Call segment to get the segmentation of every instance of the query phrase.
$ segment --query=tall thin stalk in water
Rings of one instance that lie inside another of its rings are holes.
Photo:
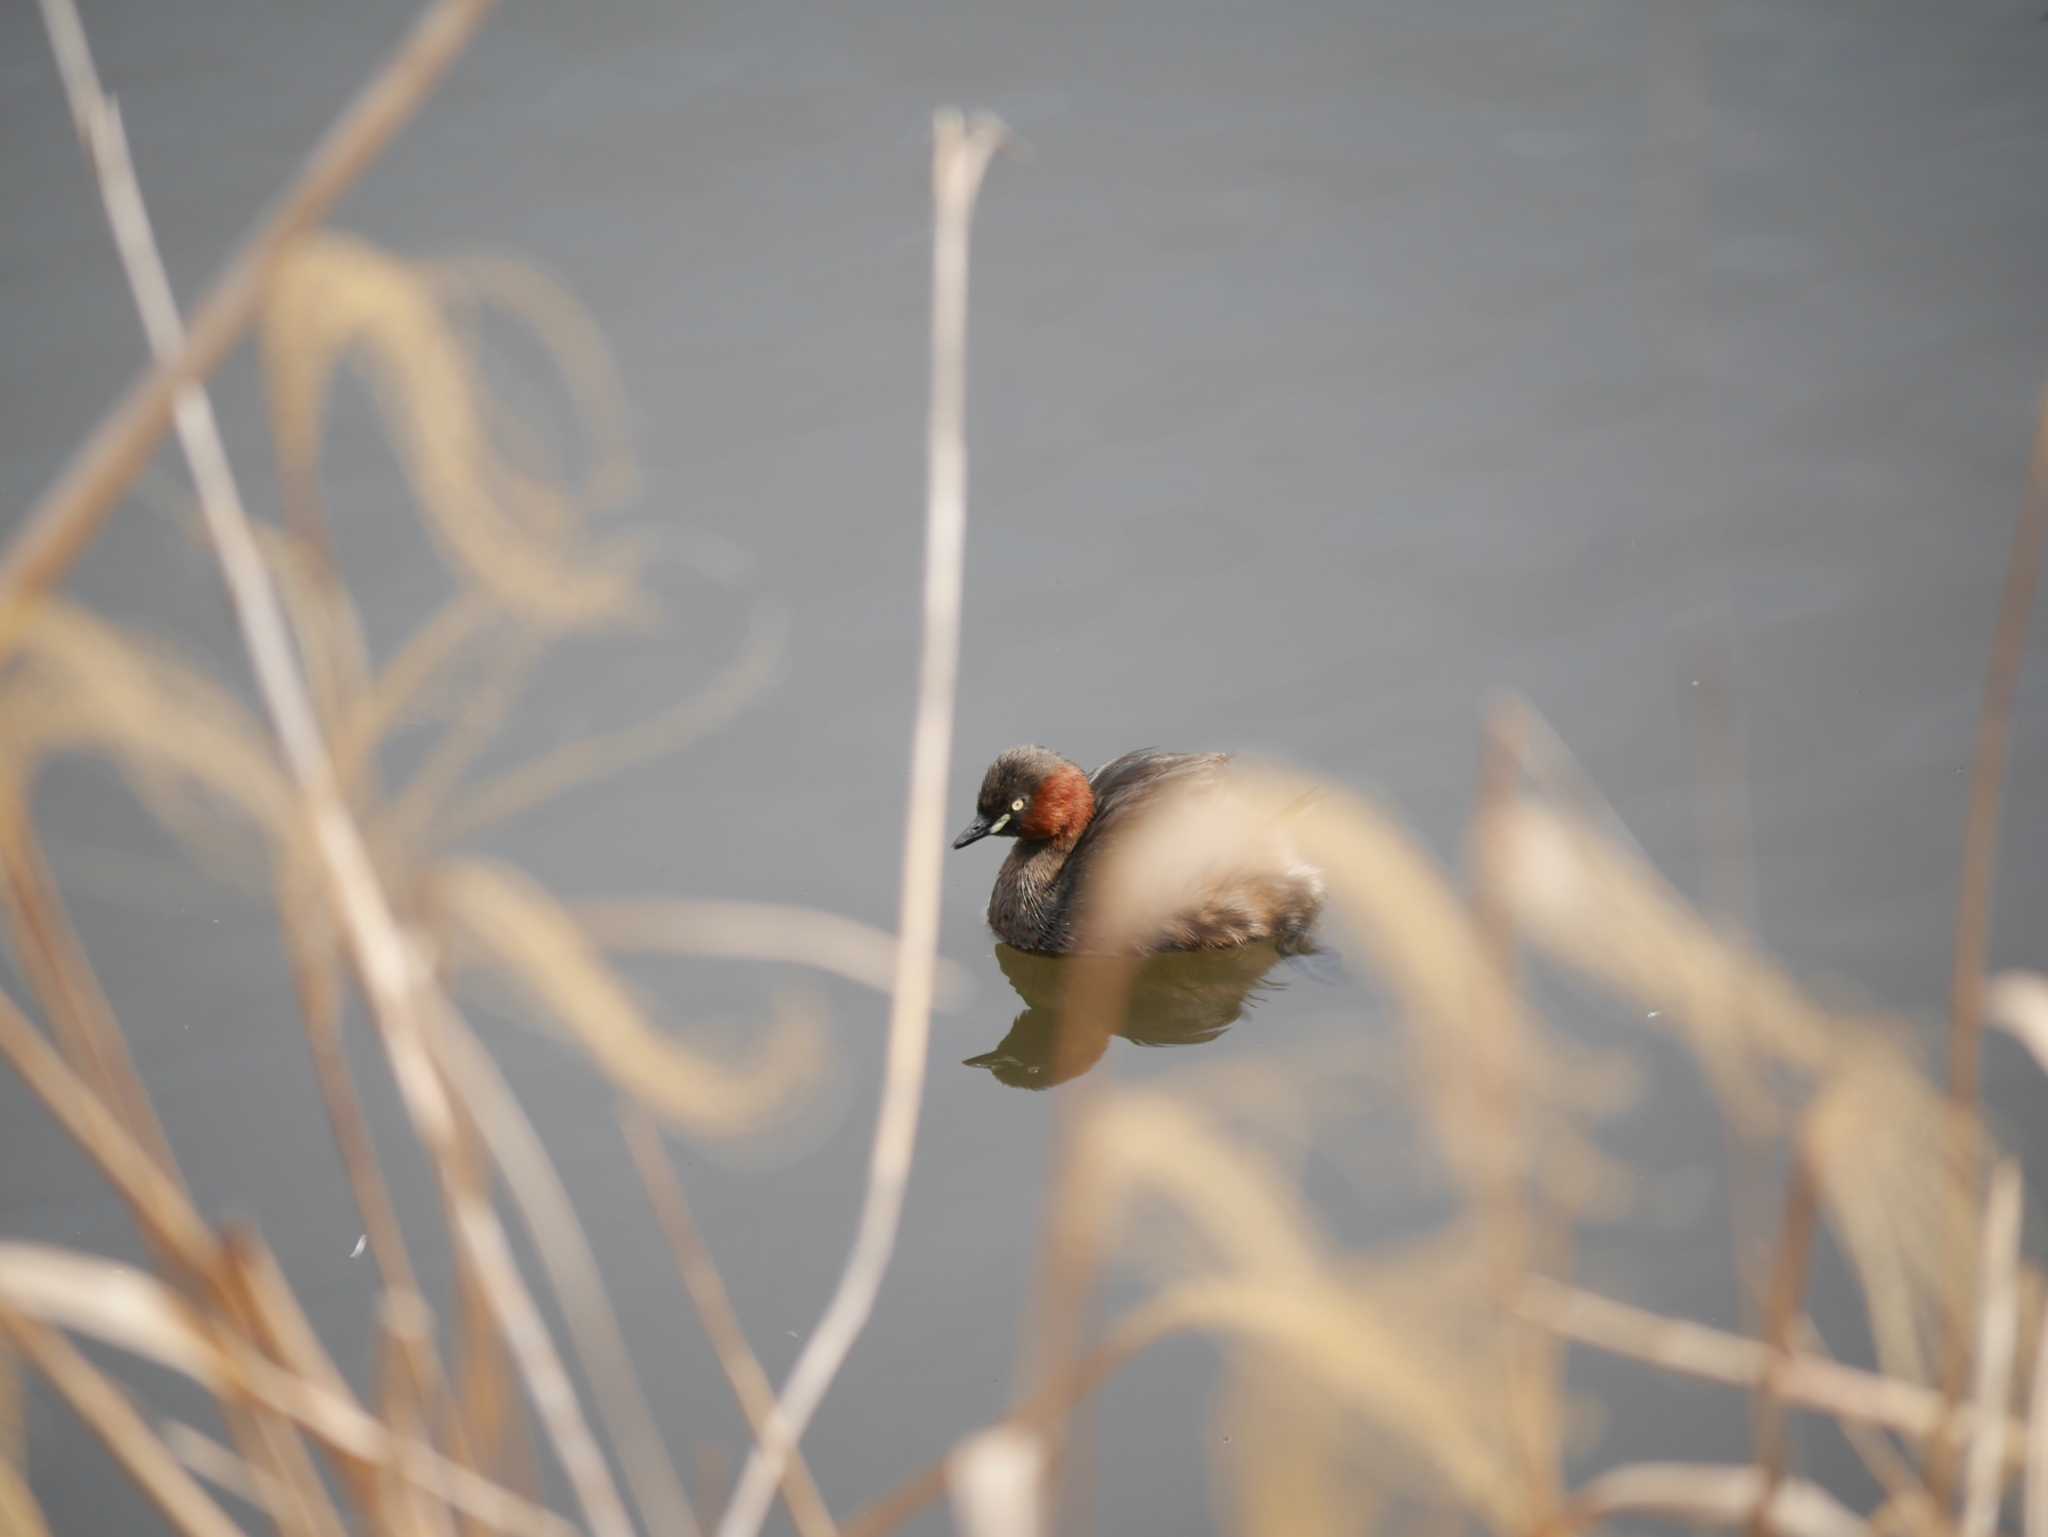
[[[1968,1183],[1981,1160],[1978,1129],[1983,1015],[2002,790],[2012,713],[2048,534],[2048,409],[2044,409],[2036,434],[2026,496],[2009,555],[1975,738],[1956,918],[1949,1004],[1949,1086],[1955,1137]],[[1952,1270],[1941,1381],[1946,1401],[1953,1406],[1961,1397],[1969,1370],[1974,1248],[1960,1244]],[[1933,1484],[1939,1497],[1953,1474],[1946,1450],[1935,1447]]]
[[[834,1295],[790,1373],[767,1431],[754,1445],[719,1529],[719,1537],[755,1537],[789,1457],[871,1313],[894,1248],[916,1139],[935,980],[944,838],[944,801],[951,746],[963,578],[966,474],[965,379],[969,231],[976,194],[1005,130],[993,117],[938,113],[934,121],[931,377],[922,650],[903,853],[903,876],[885,1081],[858,1231]]]

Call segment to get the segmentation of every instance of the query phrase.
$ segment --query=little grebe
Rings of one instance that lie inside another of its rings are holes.
[[[1106,847],[1114,846],[1137,814],[1166,794],[1203,794],[1226,783],[1230,759],[1224,754],[1176,754],[1144,749],[1123,755],[1089,776],[1074,763],[1043,747],[1023,746],[1002,752],[986,772],[977,800],[976,819],[953,843],[956,850],[990,835],[1018,840],[998,872],[986,915],[996,936],[1017,949],[1045,953],[1070,953],[1082,945],[1080,898]],[[1305,949],[1324,895],[1321,873],[1297,859],[1284,856],[1243,860],[1202,878],[1198,888],[1174,895],[1172,910],[1141,948],[1149,951],[1213,949],[1270,941],[1283,951]]]

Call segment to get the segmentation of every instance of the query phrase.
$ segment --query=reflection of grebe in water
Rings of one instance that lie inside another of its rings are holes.
[[[1258,943],[1227,950],[1155,954],[1142,962],[1132,980],[1127,1005],[1113,1033],[1141,1046],[1197,1045],[1217,1038],[1262,997],[1284,985],[1266,977],[1283,955],[1272,943]],[[1081,1075],[1096,1064],[1107,1050],[1109,1034],[1076,1021],[1072,1030],[1065,1028],[1064,993],[1077,962],[1070,958],[1025,952],[999,942],[993,950],[1003,973],[1026,1006],[996,1049],[964,1060],[966,1065],[988,1068],[1005,1085],[1040,1090]]]

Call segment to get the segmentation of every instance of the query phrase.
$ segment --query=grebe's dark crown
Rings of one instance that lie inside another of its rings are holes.
[[[1078,766],[1054,751],[1034,744],[1009,748],[1001,752],[986,771],[977,799],[975,820],[952,843],[956,850],[988,836],[1019,836],[1037,794],[1049,779],[1066,769],[1080,775]]]

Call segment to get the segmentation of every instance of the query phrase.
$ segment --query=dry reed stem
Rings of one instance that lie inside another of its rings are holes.
[[[950,755],[964,560],[966,473],[965,414],[968,242],[975,197],[1004,131],[993,118],[947,111],[934,119],[931,380],[922,647],[902,864],[903,883],[885,1079],[865,1196],[855,1241],[832,1299],[793,1367],[766,1436],[756,1441],[719,1528],[719,1537],[755,1537],[786,1463],[870,1314],[894,1247],[915,1143],[935,983],[947,772]]]
[[[371,1469],[395,1468],[406,1478],[493,1529],[545,1537],[566,1537],[571,1529],[562,1519],[417,1441],[396,1435],[347,1398],[252,1351],[239,1338],[203,1328],[188,1304],[148,1273],[111,1261],[43,1245],[0,1241],[0,1305],[43,1323],[83,1333],[183,1375],[224,1401],[237,1392],[289,1419],[338,1456]]]
[[[410,265],[358,239],[325,232],[299,241],[274,273],[266,306],[265,359],[277,451],[288,495],[295,505],[312,502],[325,409],[340,359],[358,355],[375,385],[374,395],[435,544],[453,566],[512,612],[551,632],[580,629],[639,611],[631,548],[619,541],[601,559],[584,560],[571,543],[577,531],[561,487],[522,478],[491,439],[487,392],[434,287]],[[325,541],[314,529],[300,534],[300,547],[319,552]]]
[[[370,824],[372,842],[399,855],[428,847],[431,828],[462,777],[500,731],[543,648],[540,636],[516,632],[500,649],[490,674],[468,692],[455,718],[442,733],[412,779],[384,805],[377,808]]]
[[[1987,1016],[1993,1024],[2008,1031],[2027,1049],[2043,1072],[2048,1074],[2048,976],[2029,971],[2007,971],[1993,980],[1987,994]]]
[[[317,847],[334,882],[372,994],[402,995],[421,971],[393,920],[355,828],[341,805],[314,715],[297,672],[288,628],[229,465],[209,397],[202,388],[173,374],[165,392],[199,495],[201,511],[226,580],[240,629],[278,739],[307,799]],[[44,0],[68,95],[90,153],[111,228],[153,352],[161,365],[176,361],[190,344],[151,229],[118,114],[100,87],[72,0]],[[410,1064],[400,1064],[401,1083],[442,1122],[446,1105],[415,1045]],[[416,1042],[417,1030],[399,1032]],[[431,31],[432,13],[422,27]]]
[[[260,692],[311,822],[314,843],[409,1113],[442,1176],[452,1224],[490,1291],[493,1314],[513,1351],[597,1537],[627,1537],[626,1513],[492,1211],[448,1177],[453,1115],[426,1046],[437,1000],[425,963],[395,918],[360,834],[343,803],[296,660],[278,597],[233,477],[208,396],[171,372],[177,428]],[[98,90],[74,10],[61,44],[70,51],[65,77],[90,146],[108,216],[154,353],[161,363],[175,364],[189,346],[148,220],[116,112]],[[414,40],[431,33],[458,48],[484,7],[474,3],[430,13]]]
[[[13,1537],[52,1537],[47,1522],[24,1477],[12,1465],[0,1464],[0,1530],[5,1530]]]
[[[539,1487],[538,1459],[530,1425],[511,1386],[512,1368],[508,1351],[494,1323],[487,1296],[472,1258],[460,1253],[456,1263],[458,1381],[453,1387],[447,1418],[448,1435],[467,1444],[469,1460],[482,1471],[532,1497]]]
[[[431,1037],[446,1076],[486,1144],[525,1223],[563,1314],[649,1532],[691,1535],[699,1528],[632,1366],[632,1355],[606,1293],[599,1263],[575,1215],[573,1203],[540,1138],[491,1058],[462,1020],[450,1012]]]
[[[221,1408],[245,1460],[266,1474],[283,1494],[280,1531],[286,1537],[347,1537],[342,1518],[291,1420],[255,1397],[239,1374],[229,1374]],[[245,1348],[252,1354],[271,1355],[230,1251],[224,1246],[214,1280],[220,1319],[202,1315],[200,1325],[218,1341],[223,1352]]]
[[[2013,703],[2026,650],[2026,636],[2048,534],[2048,409],[2044,409],[2035,440],[2027,489],[2007,564],[1975,738],[1957,905],[1950,995],[1949,1090],[1966,1187],[1973,1185],[1980,1157],[1978,1117],[1982,1022],[2001,799]],[[1943,1390],[1951,1406],[1959,1400],[1968,1368],[1967,1321],[1973,1251],[1965,1244],[1950,1272],[1950,1313],[1942,1373]],[[1937,1493],[1943,1480],[1937,1458]]]
[[[1185,1220],[1208,1272],[1164,1294],[1183,1326],[1221,1333],[1273,1357],[1400,1445],[1404,1478],[1411,1490],[1425,1471],[1437,1474],[1445,1495],[1504,1531],[1525,1515],[1510,1415],[1499,1394],[1499,1339],[1508,1320],[1484,1306],[1488,1267],[1466,1233],[1362,1284],[1332,1262],[1297,1192],[1242,1144],[1219,1134],[1164,1094],[1131,1092],[1100,1106],[1080,1131],[1073,1159],[1089,1176],[1063,1197],[1075,1252],[1099,1257],[1126,1215],[1146,1199],[1161,1201]]]
[[[1751,1537],[1770,1537],[1772,1517],[1788,1464],[1787,1429],[1782,1380],[1793,1359],[1794,1332],[1802,1312],[1818,1229],[1819,1202],[1803,1145],[1795,1145],[1787,1177],[1780,1231],[1764,1307],[1765,1344],[1770,1358],[1756,1389],[1754,1408],[1755,1463],[1760,1473],[1756,1500],[1747,1526]]]
[[[258,539],[274,579],[281,589],[308,686],[325,737],[338,742],[356,701],[367,692],[372,668],[368,640],[350,594],[329,573],[323,553],[301,539],[266,527],[258,530]]]
[[[1019,1400],[1000,1423],[1018,1425],[1046,1439],[1084,1401],[1155,1343],[1197,1325],[1177,1297],[1156,1298],[1120,1319],[1107,1338],[1085,1356],[1067,1363],[1063,1373]],[[945,1494],[950,1451],[857,1513],[841,1530],[843,1537],[885,1537]]]
[[[0,1530],[18,1537],[50,1537],[48,1525],[28,1479],[27,1449],[24,1416],[24,1396],[13,1349],[5,1335],[0,1331]]]
[[[376,750],[404,721],[431,683],[500,615],[497,606],[471,589],[442,607],[401,644],[393,657],[350,704],[329,740],[343,797],[352,804],[371,797],[377,782]]]
[[[113,1383],[54,1330],[8,1306],[0,1304],[0,1333],[8,1336],[102,1442],[170,1526],[183,1537],[241,1537],[239,1529],[184,1468]]]
[[[606,949],[785,964],[821,970],[884,992],[890,988],[896,965],[897,943],[888,933],[844,916],[786,904],[732,900],[653,899],[578,903],[570,913],[588,936]],[[966,970],[941,957],[936,961],[935,994],[941,1008],[957,1003],[969,992]]]
[[[732,1136],[754,1127],[764,1113],[792,1102],[818,1073],[822,1038],[815,1011],[788,997],[777,1001],[778,1025],[742,1064],[725,1063],[656,1027],[633,990],[606,962],[596,945],[549,892],[517,871],[477,860],[447,861],[432,874],[426,904],[437,917],[456,964],[480,951],[550,1018],[560,1022],[618,1088],[701,1135]]]
[[[48,1043],[4,992],[0,992],[0,1051],[35,1096],[93,1161],[129,1208],[141,1232],[172,1259],[194,1285],[204,1286],[214,1267],[217,1249],[212,1235],[184,1193]]]
[[[1745,1390],[1755,1390],[1772,1368],[1774,1353],[1764,1342],[1652,1312],[1542,1278],[1531,1278],[1519,1308],[1525,1316],[1569,1340],[1676,1373]],[[1910,1437],[1926,1439],[1941,1432],[1945,1414],[1940,1393],[1932,1389],[1816,1356],[1794,1354],[1780,1368],[1777,1391],[1785,1403],[1840,1419],[1882,1425]],[[2006,1459],[2016,1464],[2023,1456],[2029,1426],[2006,1417],[2003,1422]],[[1964,1410],[1960,1423],[1966,1428],[1976,1425],[1975,1410]]]
[[[2024,1527],[2025,1537],[2048,1537],[2048,1329],[2042,1329],[2034,1365],[2029,1407],[2030,1432],[2027,1439],[2025,1458]]]
[[[239,1454],[184,1421],[166,1420],[159,1425],[159,1433],[167,1449],[191,1472],[220,1490],[257,1508],[278,1523],[285,1496],[268,1474],[250,1465]]]
[[[409,1295],[392,1293],[381,1300],[378,1315],[377,1371],[381,1417],[394,1434],[423,1440],[431,1431],[430,1395],[419,1367],[419,1355],[430,1346],[431,1324],[423,1304]],[[410,1537],[454,1537],[454,1524],[445,1506],[415,1486],[393,1476],[380,1482],[377,1505],[383,1524]]]
[[[2011,1399],[2012,1377],[2018,1338],[2018,1304],[2017,1291],[2023,1183],[2017,1165],[2008,1161],[1999,1163],[1991,1179],[1982,1239],[1974,1392],[1975,1414],[1964,1463],[1964,1502],[1958,1537],[1993,1537],[2004,1483],[2003,1445],[1997,1427]]]
[[[182,1175],[125,1040],[45,860],[24,795],[0,813],[0,865],[4,865],[6,894],[21,956],[37,994],[54,1015],[59,1037],[72,1063],[104,1099],[117,1108],[169,1180],[183,1188]]]
[[[353,1392],[320,1341],[270,1249],[252,1229],[230,1224],[224,1235],[223,1270],[250,1319],[250,1336],[262,1345],[267,1355],[281,1366],[343,1398]]]
[[[1561,1493],[1553,1420],[1542,1407],[1556,1396],[1556,1351],[1547,1337],[1513,1315],[1513,1307],[1534,1261],[1538,1241],[1536,1195],[1531,1184],[1530,1120],[1521,1087],[1528,1046],[1521,1007],[1511,1006],[1490,1019],[1502,1035],[1480,1066],[1492,1100],[1491,1119],[1506,1150],[1481,1198],[1493,1251],[1494,1284],[1503,1322],[1507,1391],[1531,1529],[1544,1529]],[[1523,746],[1520,709],[1499,704],[1489,712],[1482,747],[1479,802],[1469,841],[1474,928],[1511,1000],[1518,1000],[1520,985],[1512,911],[1504,895],[1501,814],[1512,803],[1520,777]]]
[[[13,1351],[4,1342],[0,1342],[0,1466],[19,1469],[25,1461],[27,1452],[24,1395]]]
[[[1696,725],[1697,839],[1701,850],[1703,906],[1712,923],[1728,932],[1755,934],[1758,930],[1754,872],[1754,827],[1749,802],[1741,718],[1726,656],[1717,647],[1709,657],[1693,664],[1698,676],[1692,692]],[[1770,1187],[1777,1129],[1758,1113],[1723,1116],[1722,1131],[1727,1168],[1730,1239],[1742,1297],[1744,1327],[1759,1328],[1768,1290],[1767,1255],[1758,1236],[1766,1230],[1773,1201]],[[1740,1017],[1742,978],[1729,977],[1726,984],[1737,992],[1729,1010]]]
[[[493,0],[435,0],[399,47],[325,134],[287,190],[221,273],[196,311],[188,338],[132,387],[27,516],[0,561],[0,659],[12,651],[38,597],[53,588],[90,542],[119,497],[138,478],[171,422],[180,392],[204,379],[228,356],[257,312],[273,270],[294,239],[321,222],[423,103],[480,26]]]
[[[1885,1490],[1888,1516],[1874,1516],[1871,1523],[1881,1531],[1902,1530],[1928,1537],[1953,1537],[1951,1525],[1934,1501],[1921,1476],[1894,1443],[1892,1432],[1862,1420],[1836,1419],[1835,1424],[1872,1477]],[[1798,1320],[1798,1346],[1803,1353],[1825,1360],[1835,1359],[1810,1316]]]
[[[270,1250],[253,1230],[230,1224],[223,1236],[221,1268],[222,1288],[232,1299],[242,1324],[242,1333],[271,1361],[342,1400],[352,1399],[352,1390],[324,1348]],[[358,1463],[340,1458],[340,1471],[358,1495],[370,1487]],[[414,1306],[424,1312],[424,1305],[414,1300]]]
[[[674,752],[722,727],[775,682],[786,655],[788,621],[778,609],[762,608],[752,616],[742,650],[702,690],[657,715],[604,736],[582,737],[547,751],[474,787],[434,830],[442,845],[454,844],[574,787]]]
[[[417,1439],[432,1445],[436,1418],[447,1419],[450,1398],[435,1348],[434,1319],[430,1310],[418,1298],[395,1293],[391,1299],[398,1306],[401,1323],[410,1315],[411,1325],[396,1332],[396,1343],[400,1346],[410,1392],[421,1416]],[[456,1435],[458,1457],[467,1453],[461,1437]],[[473,1519],[466,1523],[467,1530],[481,1530]],[[437,1494],[434,1498],[438,1509],[447,1504]],[[459,1432],[459,1421],[450,1428]]]
[[[323,911],[282,924],[293,984],[327,1118],[372,1255],[386,1287],[415,1295],[420,1291],[416,1272],[344,1049],[341,1015],[341,987]],[[288,911],[286,892],[279,887],[280,911]]]
[[[1700,1526],[1733,1526],[1746,1521],[1768,1486],[1763,1471],[1753,1466],[1663,1463],[1644,1463],[1620,1467],[1598,1476],[1575,1493],[1566,1517],[1567,1529],[1579,1529],[1625,1514],[1672,1517]],[[1805,1480],[1785,1480],[1772,1489],[1765,1510],[1767,1528],[1783,1537],[1868,1537],[1869,1527],[1823,1487]]]
[[[966,1437],[947,1459],[946,1475],[956,1526],[964,1537],[1038,1537],[1045,1528],[1045,1516],[1040,1507],[1045,1474],[1046,1449],[1039,1435],[1005,1422]]]
[[[765,1436],[774,1408],[774,1389],[749,1343],[715,1263],[694,1222],[681,1183],[663,1149],[658,1129],[643,1108],[630,1100],[622,1103],[619,1122],[659,1223],[669,1243],[679,1273],[754,1436]],[[799,1447],[792,1447],[782,1481],[782,1492],[800,1537],[833,1537],[837,1530]]]
[[[538,1416],[550,1436],[588,1522],[601,1537],[630,1537],[631,1524],[602,1452],[582,1414],[571,1381],[538,1310],[520,1275],[504,1230],[477,1192],[457,1189],[449,1195],[449,1220],[476,1271],[483,1297],[517,1367]]]

